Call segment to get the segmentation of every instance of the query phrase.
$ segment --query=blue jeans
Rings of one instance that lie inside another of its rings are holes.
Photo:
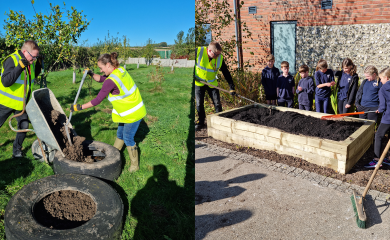
[[[323,107],[322,109],[324,113],[327,113],[328,104],[330,99],[329,97],[323,98],[325,97],[320,97],[316,95],[315,96],[315,102],[316,112],[322,112],[321,109],[321,107]]]
[[[136,133],[142,119],[138,121],[131,123],[119,123],[117,133],[117,138],[118,138],[125,141],[123,142],[127,145],[125,146],[134,146],[135,144],[134,137]]]

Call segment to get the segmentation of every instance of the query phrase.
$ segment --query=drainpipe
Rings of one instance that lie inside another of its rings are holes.
[[[234,6],[235,22],[235,27],[236,39],[236,43],[237,59],[237,68],[240,69],[240,60],[239,43],[238,45],[239,41],[238,30],[237,17],[238,19],[237,12],[237,0],[233,0],[234,2]]]

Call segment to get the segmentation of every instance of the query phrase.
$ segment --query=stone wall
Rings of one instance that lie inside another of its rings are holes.
[[[359,76],[363,77],[364,68],[369,65],[374,65],[380,71],[384,68],[390,65],[390,53],[389,49],[390,43],[390,23],[382,23],[380,24],[366,24],[319,26],[297,27],[296,34],[296,70],[301,64],[306,64],[311,68],[315,68],[319,59],[325,59],[328,63],[330,69],[339,70],[343,59],[347,57],[352,59],[357,67]]]

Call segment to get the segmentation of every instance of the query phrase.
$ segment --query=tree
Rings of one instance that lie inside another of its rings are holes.
[[[6,30],[6,45],[20,48],[25,40],[31,39],[37,42],[41,49],[40,54],[45,56],[45,75],[46,77],[56,64],[66,61],[70,61],[72,54],[72,44],[77,44],[77,40],[91,22],[87,22],[86,15],[82,16],[81,13],[71,6],[71,11],[67,10],[66,14],[67,18],[67,22],[63,20],[63,13],[58,5],[54,6],[50,3],[51,13],[48,15],[36,14],[32,20],[26,20],[25,16],[22,13],[11,10],[5,14],[9,17],[5,21],[4,29]]]
[[[182,58],[193,59],[196,53],[194,53],[195,49],[195,30],[194,28],[190,28],[187,33],[186,37],[184,37],[184,33],[185,32],[181,31],[177,34],[177,39],[173,41],[176,43],[173,45],[172,50],[171,58],[174,59],[178,59]],[[193,57],[189,57],[192,56],[194,56]]]
[[[152,39],[149,38],[146,43],[146,44],[143,48],[142,54],[145,59],[148,67],[151,63],[154,55],[158,55],[158,54],[154,49],[154,45]]]
[[[168,47],[168,46],[167,42],[162,42],[158,44],[158,47]]]

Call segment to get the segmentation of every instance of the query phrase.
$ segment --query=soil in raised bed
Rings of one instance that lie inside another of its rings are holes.
[[[324,120],[294,112],[285,112],[273,109],[261,108],[256,107],[238,112],[228,112],[219,116],[247,122],[262,125],[279,129],[289,133],[298,135],[299,134],[337,141],[343,141],[363,125],[363,123],[359,122]]]
[[[63,114],[56,110],[49,104],[42,101],[37,101],[41,111],[45,118],[49,126],[61,149],[64,154],[66,159],[74,161],[89,163],[94,163],[95,159],[92,157],[91,151],[89,151],[87,142],[85,137],[79,136],[74,135],[71,128],[69,126],[69,134],[71,138],[72,146],[69,142],[66,132],[65,125],[67,121],[67,117]]]
[[[78,191],[68,190],[62,190],[50,194],[46,196],[35,205],[34,210],[34,216],[37,221],[41,224],[49,228],[56,229],[69,229],[74,228],[80,226],[91,219],[95,215],[96,211],[96,205],[92,198],[86,194]]]
[[[200,131],[195,131],[195,140],[204,142],[235,151],[245,153],[257,157],[299,168],[325,176],[340,180],[351,184],[355,184],[362,187],[366,186],[374,170],[374,169],[363,168],[367,164],[374,158],[374,155],[373,144],[369,148],[350,171],[346,174],[341,174],[334,170],[329,168],[316,165],[300,158],[278,153],[273,151],[261,150],[249,147],[245,147],[217,140],[208,136],[206,127]],[[390,194],[390,187],[389,183],[390,177],[390,166],[383,164],[381,168],[378,171],[374,179],[370,188],[382,192]],[[382,149],[384,149],[389,139],[384,136],[382,143]]]

